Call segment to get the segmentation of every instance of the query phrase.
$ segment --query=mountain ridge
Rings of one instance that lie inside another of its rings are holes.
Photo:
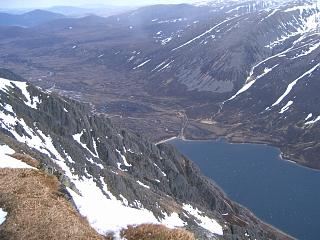
[[[185,226],[202,239],[232,239],[235,235],[240,239],[252,237],[279,239],[290,239],[254,217],[249,211],[227,199],[223,192],[208,179],[202,175],[197,167],[190,161],[181,155],[171,146],[165,144],[156,146],[141,136],[114,127],[109,120],[102,116],[98,116],[90,114],[90,107],[49,92],[45,92],[24,82],[6,80],[2,78],[0,90],[1,103],[0,108],[0,121],[1,125],[0,138],[2,143],[14,149],[16,153],[28,154],[40,161],[41,168],[47,172],[55,175],[72,198],[80,213],[88,218],[89,222],[99,233],[105,234],[111,231],[119,232],[119,226],[126,227],[126,225],[143,223],[143,221],[156,221],[170,226],[170,222],[179,226]],[[117,218],[107,219],[104,211],[116,211]],[[134,219],[125,219],[129,212]],[[133,217],[139,215],[139,221]],[[7,70],[4,75],[8,75]]]
[[[51,21],[58,19],[65,18],[65,16],[61,14],[55,13],[49,11],[37,9],[21,14],[0,13],[0,25],[3,26],[16,26],[27,27],[31,27]]]

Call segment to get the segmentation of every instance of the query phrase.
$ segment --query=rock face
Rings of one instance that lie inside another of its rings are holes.
[[[116,231],[128,224],[138,224],[144,221],[152,221],[165,224],[169,226],[183,226],[196,233],[200,239],[291,239],[258,220],[247,210],[230,201],[212,182],[201,174],[197,166],[180,154],[172,147],[165,144],[155,145],[146,139],[127,130],[114,127],[109,120],[102,115],[91,115],[90,106],[60,96],[54,93],[42,91],[38,88],[20,81],[7,80],[2,78],[0,82],[0,141],[14,150],[18,153],[25,153],[41,161],[41,168],[58,177],[70,198],[82,215],[86,216],[94,228],[104,234],[110,231]],[[6,70],[0,70],[0,76],[20,79]],[[133,213],[137,215],[138,220],[126,220]],[[116,222],[118,226],[109,226],[107,222]],[[117,220],[120,215],[123,219]]]

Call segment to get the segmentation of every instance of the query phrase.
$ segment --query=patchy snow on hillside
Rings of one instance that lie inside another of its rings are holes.
[[[165,61],[161,63],[154,68],[151,72],[154,72],[155,71],[165,64],[166,64],[166,61]]]
[[[166,173],[165,174],[157,164],[153,163],[154,166],[157,167],[157,168],[161,173],[165,178],[167,176]]]
[[[285,97],[290,93],[293,88],[297,83],[300,80],[307,76],[310,76],[320,65],[320,63],[318,63],[318,64],[303,74],[298,78],[292,82],[288,85],[286,91],[272,104],[272,108],[273,107],[277,105],[282,102]],[[266,108],[269,109],[271,108]]]
[[[272,9],[270,13],[264,18],[259,22],[262,22],[269,18],[275,14],[279,11],[281,10],[279,9]]]
[[[11,133],[14,138],[19,142],[24,143],[30,147],[35,149],[42,153],[52,157],[59,155],[58,151],[54,148],[52,140],[50,136],[46,136],[41,130],[37,129],[35,130],[30,127],[26,123],[23,118],[18,118],[14,112],[8,112],[0,111],[0,124],[1,128],[6,130]],[[20,135],[16,130],[16,126],[23,128],[27,135]],[[13,109],[10,106],[9,109]],[[7,108],[8,110],[8,105]]]
[[[256,82],[254,81],[249,81],[251,82],[246,82],[244,86],[235,94],[226,101],[229,101],[235,99],[237,96],[246,91]]]
[[[314,5],[306,4],[301,6],[297,6],[284,10],[285,14],[286,13],[294,11],[299,11],[299,16],[293,16],[293,18],[288,22],[284,23],[282,22],[280,23],[283,28],[281,28],[283,32],[282,36],[279,37],[275,40],[271,42],[267,45],[265,47],[271,49],[283,43],[288,39],[294,37],[313,31],[317,29],[318,24],[316,19],[318,14],[316,9]],[[290,28],[287,28],[286,25],[290,25]]]
[[[310,120],[308,119],[312,118],[313,114],[312,113],[308,114],[308,115],[305,119],[305,121]]]
[[[135,225],[147,223],[152,223],[157,224],[159,223],[151,211],[143,208],[139,209],[125,206],[125,205],[108,191],[107,185],[103,182],[105,195],[96,184],[92,178],[83,178],[83,180],[74,181],[77,188],[80,191],[82,196],[79,195],[70,189],[68,189],[75,203],[81,214],[87,218],[91,226],[101,234],[106,234],[111,232],[118,233],[129,225]]]
[[[318,117],[313,120],[306,122],[305,125],[310,125],[314,124],[319,121],[320,121],[320,114]]]
[[[16,88],[20,89],[21,92],[25,99],[23,99],[24,103],[31,108],[36,109],[37,109],[37,105],[41,103],[41,102],[38,96],[34,97],[31,98],[30,94],[28,90],[28,84],[25,82],[12,81],[7,79],[1,78],[0,79],[0,90],[7,92],[9,87],[12,88]]]
[[[16,168],[20,169],[21,168],[25,168],[30,169],[28,168],[33,168],[25,163],[10,156],[8,156],[15,153],[15,151],[9,147],[5,145],[0,145],[0,168]]]
[[[205,214],[192,206],[188,204],[184,204],[183,207],[184,210],[189,214],[193,216],[197,219],[197,224],[203,228],[215,234],[222,235],[223,235],[223,229],[221,225],[215,220],[208,217],[204,215]]]
[[[279,113],[282,114],[288,110],[293,103],[293,101],[289,101],[280,111]]]
[[[171,61],[159,69],[157,72],[160,72],[170,67],[170,66],[174,61],[175,60],[171,60]]]
[[[302,51],[300,52],[302,53],[297,54],[293,57],[290,59],[296,59],[310,54],[317,49],[318,49],[319,46],[320,48],[320,42],[313,44],[308,44],[307,49]]]
[[[81,138],[85,131],[86,130],[82,130],[82,132],[77,134],[75,134],[73,135],[73,139],[77,142],[85,149],[94,157],[99,158],[99,155],[98,157],[97,153],[98,152],[94,153],[87,147],[87,145],[81,142]],[[95,145],[95,142],[94,143]]]
[[[158,21],[158,24],[169,23],[175,23],[185,21],[187,21],[187,18],[176,18],[178,19],[164,20]]]
[[[263,77],[269,73],[275,68],[279,65],[275,65],[274,67],[270,68],[266,67],[263,72],[263,73],[258,76],[254,79],[252,80],[253,71],[252,70],[244,86],[234,95],[227,100],[228,101],[235,99],[236,97],[246,91],[259,79]]]
[[[165,45],[170,42],[173,38],[171,37],[167,37],[169,38],[166,38],[162,40],[161,39],[161,44],[164,45]]]
[[[127,167],[131,167],[132,165],[128,163],[126,158],[121,152],[121,150],[120,152],[117,148],[116,151],[118,154],[119,154],[123,161],[123,165],[125,165]]]
[[[85,168],[85,174],[80,176],[76,174],[70,164],[76,162],[76,159],[72,159],[62,147],[58,145],[50,135],[43,132],[34,124],[29,122],[26,118],[18,117],[15,113],[13,107],[7,104],[0,103],[0,127],[10,132],[17,141],[37,150],[42,153],[48,155],[64,172],[65,176],[69,178],[72,183],[72,188],[67,188],[70,194],[81,215],[87,218],[91,226],[101,234],[114,233],[119,236],[120,231],[130,225],[138,225],[147,223],[156,224],[163,224],[170,228],[186,226],[186,224],[179,216],[177,212],[167,213],[163,213],[163,218],[157,218],[151,210],[146,209],[138,199],[130,203],[123,197],[113,195],[109,190],[104,178],[96,177],[89,172],[91,171]],[[29,168],[33,168],[26,164],[9,156],[9,154],[13,154],[14,150],[9,147],[4,145],[0,145],[0,167]],[[199,225],[214,233],[220,234],[217,224],[214,220],[205,216],[197,209],[185,207],[184,210],[197,219]],[[76,133],[72,137],[82,148],[98,159],[99,139],[92,139],[93,143],[93,149],[92,151],[80,140],[87,130],[83,129],[80,133]],[[30,104],[34,104],[36,98],[31,99],[25,83],[18,83],[19,87],[17,86]],[[127,160],[125,156],[120,150],[114,149],[122,162],[118,166],[120,170],[122,165],[128,167],[132,166]],[[9,87],[13,86],[10,81],[0,82],[0,90],[7,91]],[[86,163],[95,164],[103,168],[101,164],[95,163],[94,159],[86,157]],[[146,189],[150,189],[149,186],[140,181],[135,182]],[[158,165],[154,164],[162,174],[164,178],[166,175]],[[17,132],[17,127],[24,129],[24,133]],[[64,114],[68,114],[68,111],[64,111]],[[128,150],[124,148],[124,153]],[[168,66],[174,61],[172,60],[169,64]],[[133,152],[129,149],[128,151]]]
[[[143,66],[151,61],[151,59],[149,59],[144,62],[133,68],[133,70],[135,70]]]
[[[232,20],[236,18],[237,17],[232,17],[234,18],[227,19],[217,24],[208,30],[192,39],[181,45],[171,50],[171,51],[175,51],[190,44],[206,35],[210,33],[217,28],[227,22]]]
[[[163,220],[161,220],[161,224],[163,224],[170,228],[183,227],[187,225],[187,223],[180,219],[179,215],[178,214],[174,212],[170,215],[166,214],[167,213],[162,212],[164,216],[165,216]]]
[[[150,186],[149,186],[145,184],[140,181],[136,181],[139,185],[145,188],[150,189]]]

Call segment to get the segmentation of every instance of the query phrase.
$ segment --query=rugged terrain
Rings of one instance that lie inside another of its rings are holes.
[[[176,151],[172,146],[164,144],[155,145],[142,136],[137,135],[128,130],[117,128],[103,115],[93,115],[89,106],[60,96],[55,93],[42,90],[26,83],[19,77],[7,70],[2,69],[0,85],[0,151],[1,155],[0,163],[2,167],[10,166],[11,158],[7,159],[9,154],[28,163],[57,178],[61,184],[60,191],[77,209],[89,221],[90,225],[102,235],[119,234],[122,229],[128,226],[146,223],[163,224],[169,227],[182,227],[195,233],[199,239],[289,239],[290,238],[260,221],[247,210],[229,200],[220,189],[200,173],[199,169],[190,161]],[[7,203],[0,207],[9,211],[14,207],[6,199],[11,196],[7,193],[0,203]],[[33,172],[24,172],[25,177],[32,176]],[[53,188],[58,187],[53,183]]]
[[[0,28],[0,64],[15,71],[31,82],[39,86],[82,101],[93,103],[94,111],[108,115],[117,126],[124,126],[141,133],[156,141],[175,136],[199,139],[217,138],[223,136],[233,141],[260,142],[271,144],[281,148],[284,156],[309,167],[320,168],[319,153],[319,63],[319,10],[312,1],[220,1],[211,3],[149,6],[123,14],[106,18],[91,16],[79,19],[61,19],[30,28],[4,27]]]

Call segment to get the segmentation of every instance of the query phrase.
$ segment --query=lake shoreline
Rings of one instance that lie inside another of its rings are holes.
[[[281,160],[292,163],[305,168],[316,171],[320,171],[320,169],[318,168],[313,167],[307,164],[307,162],[302,158],[295,155],[290,155],[283,152],[278,144],[265,140],[253,140],[245,138],[241,140],[232,136],[226,136],[204,137],[203,138],[197,137],[193,137],[191,136],[180,138],[177,136],[175,136],[164,138],[156,143],[155,144],[157,145],[165,143],[169,143],[171,141],[179,139],[185,141],[218,141],[219,139],[223,139],[227,141],[228,143],[233,144],[252,144],[263,145],[277,148],[279,151],[279,160]]]
[[[305,214],[300,212],[296,217],[296,210],[291,209],[299,206],[294,201],[289,204],[288,200],[299,199],[299,196],[308,196],[313,193],[319,200],[319,191],[315,190],[310,192],[310,187],[307,183],[310,176],[319,178],[318,170],[307,168],[290,160],[282,159],[280,152],[279,148],[263,143],[230,142],[224,137],[214,139],[194,140],[187,140],[177,139],[167,142],[173,145],[188,158],[198,165],[202,172],[220,187],[229,198],[253,212],[261,221],[275,228],[282,232],[287,232],[294,235],[300,239],[305,239],[300,236],[295,234],[295,230],[289,231],[287,227],[280,226],[275,223],[270,216],[261,214],[264,210],[255,211],[257,206],[266,210],[271,211],[274,220],[284,222],[283,215],[277,217],[277,211],[281,212],[289,211],[290,221],[296,224],[293,226],[298,226],[295,222],[303,216],[310,216],[310,208],[315,205],[311,203],[307,204],[308,198],[305,198],[301,208],[307,212]],[[238,188],[240,184],[245,185],[245,187],[235,195],[225,186],[226,182],[230,184],[235,177],[240,177],[230,188]],[[243,199],[249,198],[254,202],[253,206],[244,202]],[[237,154],[235,153],[244,150],[250,156],[245,158],[245,154]],[[221,185],[221,177],[225,179],[225,183]],[[316,181],[312,181],[312,189],[315,187]],[[227,153],[226,158],[222,157],[221,153]],[[227,161],[230,157],[238,161]],[[266,195],[263,189],[268,189],[268,194]],[[301,232],[303,234],[307,231],[302,228]],[[235,145],[243,145],[243,148],[234,146]],[[308,227],[310,223],[308,222],[303,224]],[[257,187],[262,189],[261,195]],[[250,184],[256,185],[254,189]],[[287,202],[289,205],[285,211]],[[316,221],[312,221],[312,224],[316,224]],[[291,186],[288,190],[286,186]],[[317,211],[313,208],[312,212]],[[278,200],[280,208],[278,209]],[[281,159],[286,161],[278,161]],[[286,197],[288,193],[290,197]],[[250,192],[246,191],[250,189]]]

